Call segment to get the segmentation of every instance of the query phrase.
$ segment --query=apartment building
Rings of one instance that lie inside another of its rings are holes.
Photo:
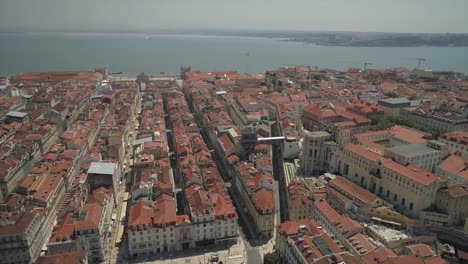
[[[41,256],[37,259],[36,264],[46,264],[71,263],[84,264],[88,264],[88,258],[86,253],[82,251],[73,251],[75,252],[70,252],[58,254]]]
[[[313,217],[329,234],[334,236],[336,239],[340,240],[345,239],[358,233],[362,232],[365,229],[359,223],[352,219],[346,216],[340,214],[326,201],[321,199],[314,202],[314,208]]]
[[[314,200],[314,196],[313,192],[309,189],[303,181],[291,181],[287,188],[288,192],[287,191],[288,197],[288,205],[289,221],[298,221],[302,219],[306,219],[311,218],[313,214]]]
[[[360,258],[361,263],[374,264],[387,259],[393,258],[397,258],[399,256],[390,249],[383,245],[379,242],[361,233],[358,233],[346,239],[343,243],[349,251]]]
[[[444,143],[434,140],[432,140],[425,143],[409,144],[403,144],[391,147],[385,148],[385,157],[390,158],[395,161],[403,165],[409,164],[413,164],[428,171],[433,171],[440,162],[444,158],[449,155],[449,151],[448,146]]]
[[[43,224],[43,217],[36,212],[27,212],[10,213],[6,215],[4,214],[0,223],[0,253],[2,256],[2,263],[31,263],[35,261],[39,255],[44,244],[50,233],[47,232],[42,228]]]
[[[468,132],[466,131],[461,130],[457,130],[455,131],[451,131],[444,134],[439,137],[439,141],[443,142],[448,145],[450,149],[455,149],[460,152],[461,156],[465,157],[463,158],[468,158]]]
[[[406,144],[424,144],[431,139],[431,135],[427,133],[411,128],[404,126],[396,125],[386,130],[373,131],[356,134],[354,143],[381,155],[385,155],[385,149],[388,148]]]
[[[411,164],[405,166],[355,144],[349,144],[344,147],[341,173],[348,179],[366,189],[382,197],[388,202],[394,205],[396,209],[400,210],[413,217],[417,217],[421,211],[429,207],[434,203],[437,190],[443,185],[444,180],[438,176],[430,172]]]
[[[164,197],[154,202],[139,202],[131,206],[128,223],[128,234],[129,252],[130,256],[141,256],[155,254],[163,252],[172,252],[183,246],[189,248],[184,242],[191,237],[191,233],[186,233],[181,242],[177,242],[175,236],[177,233],[175,229],[177,221],[175,201],[173,197]],[[180,220],[185,219],[181,216]]]
[[[409,100],[406,98],[403,97],[399,98],[394,98],[382,99],[378,100],[378,110],[383,111],[385,116],[395,116],[400,114],[400,109],[405,107],[409,107],[411,104]]]
[[[91,190],[97,189],[102,186],[113,190],[113,195],[114,199],[117,199],[117,193],[119,189],[119,182],[121,176],[116,163],[106,162],[92,162],[87,172],[88,174],[88,181]]]
[[[108,233],[108,224],[109,218],[105,219],[105,211],[103,206],[95,203],[86,203],[75,219],[75,234],[78,249],[82,251],[88,252],[89,261],[92,263],[99,263],[104,261],[107,253]]]
[[[101,263],[105,258],[110,235],[111,217],[114,206],[113,199],[111,190],[102,187],[95,190],[88,198],[85,204],[77,204],[75,208],[69,211],[62,217],[54,228],[51,236],[47,244],[48,254],[60,254],[71,253],[77,251],[85,252],[88,258],[89,263]],[[76,198],[83,198],[77,195]]]
[[[271,173],[259,172],[252,163],[242,162],[236,165],[236,174],[233,182],[237,192],[241,196],[244,207],[243,209],[248,213],[260,237],[269,237],[273,235],[274,225],[274,218],[276,211],[274,199],[273,181],[273,177]]]
[[[10,150],[7,155],[3,156],[0,160],[0,201],[5,201],[8,195],[13,191],[16,186],[16,184],[22,177],[26,176],[34,163],[40,158],[40,154],[39,145],[33,142],[23,142],[19,144],[15,143],[9,146]]]
[[[313,132],[305,130],[303,132],[302,144],[302,148],[300,158],[302,174],[307,176],[310,175],[317,175],[325,169],[326,157],[327,157],[326,152],[327,148],[325,147],[324,143],[332,139],[332,135],[325,131],[317,131]]]
[[[192,248],[222,243],[236,242],[238,233],[237,224],[237,214],[208,148],[199,132],[194,117],[189,111],[188,105],[180,91],[172,91],[166,94],[170,119],[173,129],[173,137],[178,165],[174,169],[180,173],[180,179],[174,179],[169,159],[163,155],[153,155],[151,161],[138,161],[131,194],[133,203],[130,208],[128,227],[129,242],[128,247],[131,257],[147,256],[180,251]],[[165,130],[165,123],[163,118],[145,112],[145,116],[139,136],[152,135],[151,129]],[[183,187],[182,193],[183,200],[175,200],[175,180]],[[160,144],[166,148],[168,144],[166,137],[160,137]]]
[[[359,263],[358,258],[345,251],[340,243],[322,230],[322,227],[315,221],[311,219],[304,219],[296,222],[287,222],[283,223],[277,227],[276,247],[281,259],[281,263],[291,264],[330,263]]]
[[[468,160],[457,153],[454,153],[447,157],[436,167],[435,172],[438,175],[446,179],[449,186],[459,184],[464,184],[468,183]]]
[[[440,131],[468,130],[468,120],[465,116],[453,113],[448,112],[431,110],[429,106],[425,107],[407,107],[401,109],[401,115],[402,115],[416,122],[421,124],[430,129]]]
[[[335,178],[330,181],[327,186],[327,191],[328,197],[330,204],[334,206],[339,212],[343,214],[348,211],[359,214],[364,216],[368,215],[371,209],[376,208],[382,206],[386,204],[383,200],[379,198],[374,194],[364,189],[345,178],[340,176],[336,176]]]
[[[450,216],[448,225],[463,225],[468,217],[468,208],[466,205],[468,202],[468,184],[457,184],[459,185],[454,185],[443,188],[437,193],[435,205],[440,211]]]

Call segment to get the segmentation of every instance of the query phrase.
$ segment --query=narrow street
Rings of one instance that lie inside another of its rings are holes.
[[[253,263],[263,263],[262,258],[259,251],[258,246],[252,245],[250,244],[252,243],[244,239],[244,243],[246,250],[246,256],[247,262],[248,264]]]
[[[125,146],[124,166],[122,170],[122,180],[119,186],[119,190],[116,199],[116,207],[114,211],[116,218],[112,224],[112,232],[107,245],[108,248],[107,252],[111,252],[106,262],[109,263],[124,263],[128,256],[127,257],[126,251],[125,234],[122,234],[123,238],[118,238],[119,232],[119,228],[125,228],[126,223],[124,219],[120,219],[122,212],[127,210],[126,206],[123,206],[128,204],[123,202],[123,198],[127,188],[127,183],[132,180],[128,178],[132,175],[131,160],[134,160],[133,154],[134,144],[138,133],[139,123],[139,114],[141,110],[141,104],[139,98],[138,100],[135,115],[131,121],[131,131]],[[120,244],[116,245],[118,239],[122,240]]]
[[[274,177],[278,182],[278,188],[279,200],[280,208],[276,209],[280,211],[280,218],[281,222],[288,220],[288,207],[287,188],[287,184],[285,178],[283,167],[283,158],[282,154],[283,152],[280,144],[272,144],[272,151],[273,173]],[[272,137],[280,136],[278,132],[278,126],[276,122],[271,125],[271,133]]]

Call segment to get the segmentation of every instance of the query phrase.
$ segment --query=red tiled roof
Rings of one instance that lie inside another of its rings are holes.
[[[20,234],[24,234],[36,216],[37,215],[31,212],[23,212],[16,215],[15,215],[9,219],[15,222],[15,224],[6,226],[0,227],[0,236],[7,236]]]
[[[447,191],[449,195],[453,198],[463,197],[464,196],[468,196],[468,184],[459,184],[455,185],[452,185],[447,188]]]
[[[346,216],[345,216],[343,217],[342,217],[338,225],[338,229],[343,233],[354,232],[358,230],[362,230],[363,228],[358,222]]]
[[[393,126],[390,130],[394,137],[402,140],[409,143],[423,143],[427,142],[428,139],[431,139],[431,134],[427,133],[411,128],[405,126],[397,125]]]
[[[289,197],[290,205],[292,207],[294,207],[313,206],[314,202],[313,201],[313,192],[308,189],[304,183],[297,181],[292,181],[287,188]]]
[[[219,137],[219,141],[220,141],[224,149],[227,151],[231,150],[235,145],[233,143],[227,134],[223,134],[223,135]]]
[[[83,260],[87,259],[87,255],[85,252],[81,251],[75,251],[73,252],[69,252],[57,254],[50,255],[40,256],[35,263],[38,264],[54,264],[73,263],[84,263]]]
[[[459,141],[457,143],[464,145],[468,145],[468,131],[456,130],[458,131],[451,131],[443,134],[441,137],[442,138],[450,141],[451,140],[455,140]]]
[[[424,244],[413,244],[415,245],[410,245],[406,247],[415,255],[418,255],[424,258],[426,257],[433,256],[434,254],[434,253],[430,247],[428,245]]]
[[[154,203],[142,201],[135,204],[131,206],[130,211],[128,224],[129,228],[136,228],[139,226],[143,226],[145,225],[149,227],[164,225],[175,224],[176,220],[176,206],[173,197],[169,196],[165,194],[163,194],[158,197],[158,201],[154,202]]]
[[[54,228],[51,236],[48,243],[53,243],[65,241],[73,239],[73,238],[75,231],[75,223],[69,223],[69,222],[72,217],[72,213],[67,213]]]
[[[37,189],[33,196],[34,199],[42,202],[47,203],[51,197],[56,191],[62,183],[64,178],[58,175],[46,175],[48,176],[41,176],[45,178]]]
[[[349,194],[359,200],[363,202],[368,204],[372,204],[374,202],[380,199],[377,196],[370,192],[364,189],[345,178],[340,176],[337,176],[336,178],[330,181],[330,185],[328,185],[332,188],[336,185],[340,190],[345,192]]]
[[[376,153],[366,149],[358,145],[351,143],[350,143],[345,146],[345,149],[354,153],[369,160],[373,161],[377,161],[382,160],[385,162],[391,161],[390,160],[385,158],[382,156]]]
[[[413,164],[410,164],[406,166],[400,164],[396,162],[392,161],[393,162],[388,162],[384,164],[384,167],[392,171],[404,176],[417,182],[423,185],[429,185],[441,179],[440,177],[430,172],[418,167]]]
[[[441,169],[464,178],[468,180],[468,160],[456,154],[449,155],[438,167]]]
[[[373,250],[364,254],[362,257],[366,264],[379,264],[388,259],[393,258],[397,258],[398,256],[396,253],[386,247],[382,245]]]
[[[301,233],[311,236],[319,235],[325,233],[319,224],[313,219],[304,219],[294,222],[290,222],[288,221],[283,223],[277,227],[278,231],[283,235],[287,237]]]
[[[218,217],[221,216],[225,218],[223,219],[229,218],[234,219],[238,219],[237,214],[233,205],[230,199],[225,199],[227,198],[222,195],[216,193],[212,195],[212,202],[214,206],[215,215]]]
[[[97,229],[99,226],[101,220],[103,209],[104,208],[100,205],[95,203],[91,203],[89,204],[85,204],[82,209],[83,212],[86,212],[86,218],[82,220],[76,221],[76,230],[80,230]]]
[[[319,238],[317,237],[312,238],[307,236],[301,237],[301,240],[297,239],[294,244],[304,257],[308,263],[315,263],[319,259],[329,254],[330,251],[335,254],[339,254],[345,251],[339,247],[335,242],[335,241],[325,234],[320,235],[320,246],[317,246],[316,241]],[[325,253],[321,251],[325,249]]]
[[[360,255],[364,254],[371,251],[375,249],[377,247],[372,243],[370,242],[369,237],[361,233],[358,233],[347,239],[349,243],[353,246],[355,250],[359,252]]]
[[[317,209],[321,211],[325,216],[326,218],[330,220],[331,223],[337,223],[341,221],[342,217],[336,210],[331,207],[331,206],[327,201],[323,200],[319,200],[314,203]]]
[[[257,208],[264,211],[269,210],[273,211],[275,208],[273,191],[262,188],[252,193],[252,199]]]

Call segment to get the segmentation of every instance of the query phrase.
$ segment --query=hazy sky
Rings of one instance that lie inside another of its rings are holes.
[[[122,28],[126,29],[139,28],[206,28],[229,29],[277,29],[320,30],[402,32],[468,32],[468,0],[302,0],[108,0],[0,0],[0,30],[17,29],[41,30],[46,29],[109,29]]]

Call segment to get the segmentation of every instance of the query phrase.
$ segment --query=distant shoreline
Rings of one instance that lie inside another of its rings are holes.
[[[10,30],[8,31],[0,31],[0,34],[61,34],[106,35],[126,35],[147,36],[156,35],[190,35],[207,36],[230,37],[246,37],[274,39],[289,42],[297,42],[310,45],[352,47],[452,47],[464,47],[468,46],[468,33],[398,33],[360,32],[317,32],[295,31],[250,31],[194,30],[64,30],[30,31]]]

